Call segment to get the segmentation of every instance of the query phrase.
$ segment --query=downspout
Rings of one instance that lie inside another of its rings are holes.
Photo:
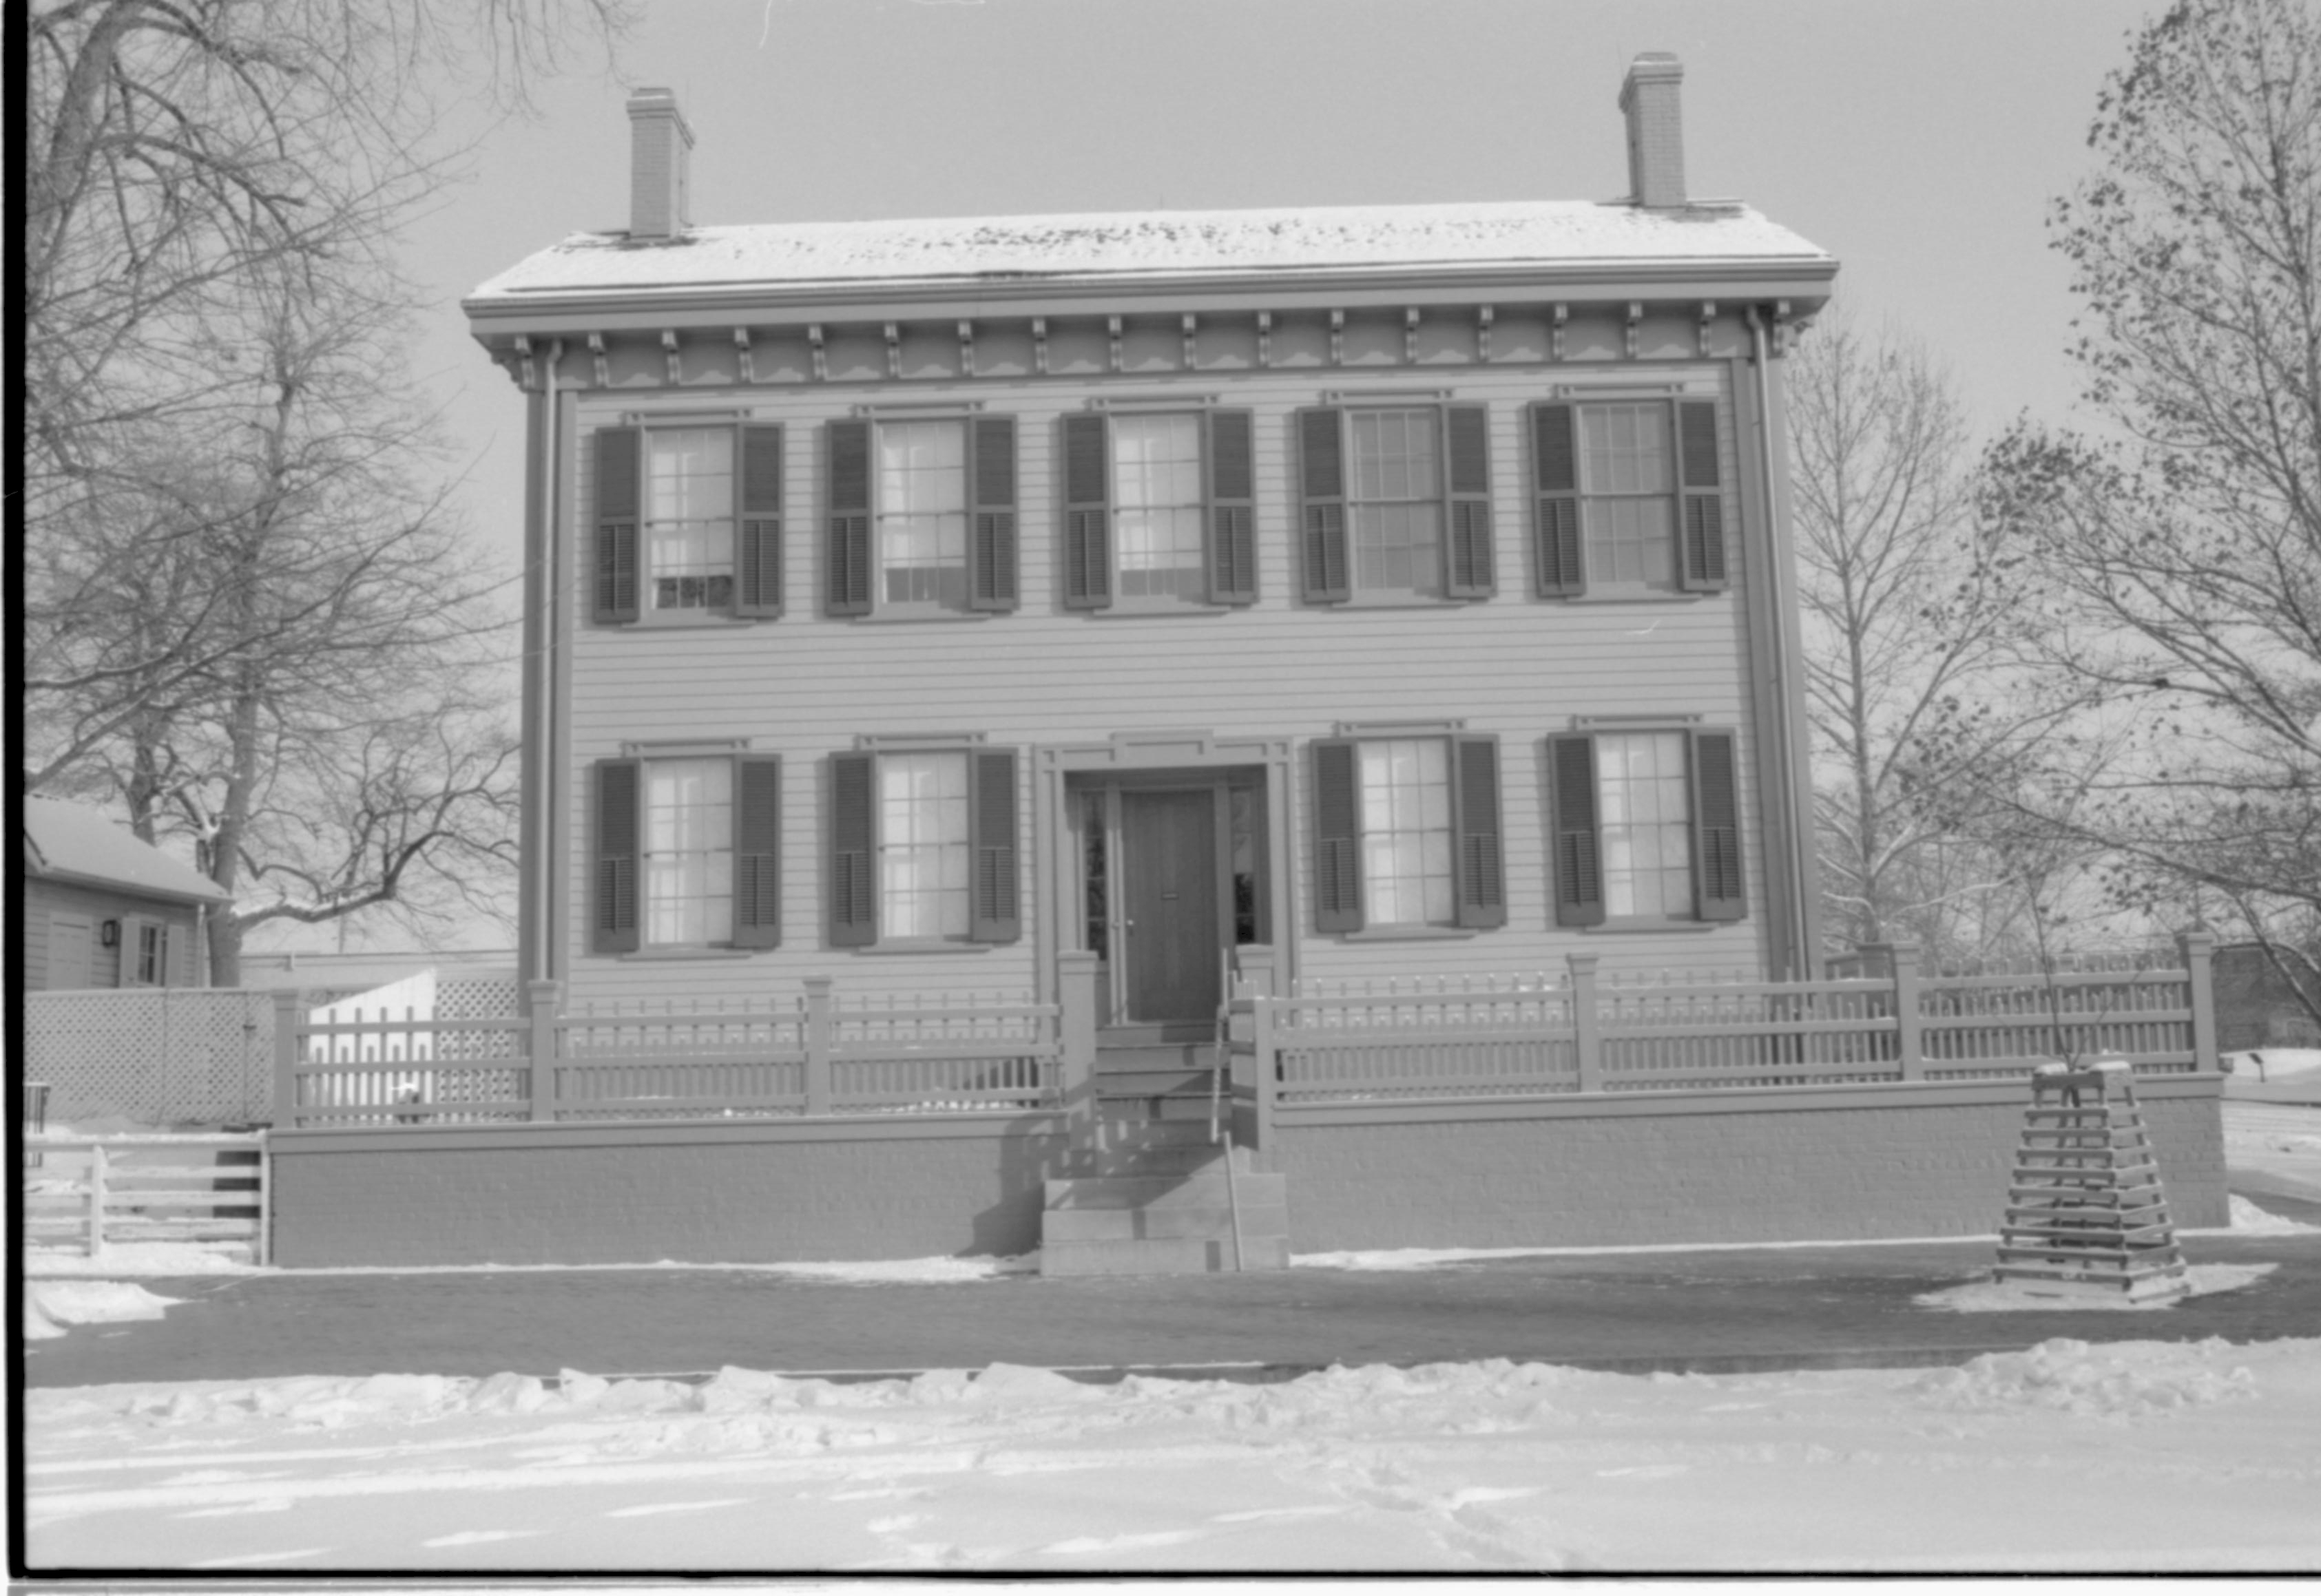
[[[539,650],[529,667],[538,673],[540,719],[533,730],[539,740],[536,812],[531,816],[533,869],[533,967],[527,975],[529,979],[557,980],[559,963],[553,945],[554,883],[562,862],[553,857],[554,815],[559,790],[556,684],[560,641],[558,631],[561,583],[558,506],[560,419],[557,401],[557,378],[565,345],[560,337],[551,341],[544,369],[540,546],[542,557],[537,595],[540,617]]]
[[[1779,745],[1778,786],[1782,812],[1780,821],[1788,841],[1787,858],[1791,978],[1803,980],[1812,973],[1805,860],[1809,840],[1802,830],[1796,781],[1796,729],[1791,703],[1792,641],[1789,621],[1791,612],[1788,562],[1777,558],[1767,560],[1771,589],[1772,655],[1775,662],[1774,710]],[[1756,304],[1743,307],[1753,346],[1757,404],[1755,418],[1759,461],[1765,493],[1768,553],[1778,552],[1777,523],[1779,468],[1770,427],[1770,346],[1766,328]]]

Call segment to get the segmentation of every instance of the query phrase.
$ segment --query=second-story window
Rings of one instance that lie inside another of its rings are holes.
[[[645,433],[646,494],[645,549],[648,601],[654,611],[731,611],[733,591],[734,544],[733,450],[735,431],[732,428],[654,428]]]
[[[1349,506],[1354,590],[1358,593],[1434,596],[1442,592],[1441,549],[1442,485],[1438,461],[1437,413],[1432,409],[1355,411],[1348,418],[1352,467]]]
[[[1200,417],[1188,415],[1118,416],[1110,431],[1115,492],[1115,529],[1119,594],[1124,597],[1174,597],[1197,601],[1206,596]]]
[[[964,427],[958,422],[883,422],[878,429],[877,554],[879,604],[885,607],[966,610],[968,522]]]
[[[1365,600],[1488,598],[1494,589],[1487,410],[1473,404],[1308,409],[1298,413],[1301,559],[1304,595],[1308,602],[1339,603]]]
[[[1718,413],[1715,402],[1650,400],[1534,404],[1530,413],[1539,592],[1545,596],[1648,596],[1665,592],[1716,592],[1727,586]]]
[[[1675,587],[1672,494],[1674,489],[1669,444],[1669,407],[1663,403],[1586,404],[1579,408],[1580,484],[1587,564],[1591,578],[1607,586],[1638,586],[1664,590]]]
[[[1018,603],[1015,420],[1006,415],[960,419],[850,420],[827,423],[824,610],[830,615],[910,617],[1014,610]]]

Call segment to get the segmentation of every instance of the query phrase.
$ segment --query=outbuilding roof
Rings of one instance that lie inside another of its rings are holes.
[[[228,902],[232,896],[197,871],[144,841],[96,809],[65,801],[28,796],[23,800],[23,830],[27,871],[32,875],[107,886],[132,894],[185,902]]]
[[[1820,248],[1738,203],[1698,202],[1682,208],[1646,209],[1624,202],[1560,201],[906,220],[692,228],[677,239],[633,240],[624,232],[578,232],[484,283],[469,304],[583,293],[915,280],[1171,278],[1424,267],[1452,271],[1511,266],[1782,265],[1834,272],[1836,261]]]

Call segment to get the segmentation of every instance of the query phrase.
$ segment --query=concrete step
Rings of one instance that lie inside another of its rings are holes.
[[[1152,1207],[1133,1210],[1100,1208],[1050,1210],[1042,1217],[1042,1246],[1054,1241],[1205,1238],[1231,1240],[1234,1229],[1233,1211],[1221,1204],[1212,1207]],[[1244,1204],[1239,1210],[1239,1225],[1244,1245],[1260,1238],[1286,1238],[1289,1230],[1287,1207]]]
[[[1199,1093],[1205,1101],[1210,1087],[1210,1074],[1205,1070],[1148,1070],[1097,1075],[1094,1080],[1099,1102],[1112,1102]]]
[[[1209,1168],[1222,1169],[1224,1157],[1222,1148],[1206,1146],[1140,1149],[1083,1149],[1066,1156],[1058,1173],[1060,1176],[1074,1178],[1120,1177],[1184,1177]],[[1240,1149],[1233,1167],[1244,1172],[1252,1167],[1247,1149]]]
[[[1069,1240],[1042,1244],[1041,1265],[1042,1275],[1070,1276],[1231,1272],[1233,1267],[1233,1242],[1229,1239],[1181,1238],[1141,1240]],[[1282,1269],[1289,1266],[1286,1239],[1266,1238],[1243,1242],[1243,1269]]]
[[[1133,1209],[1165,1206],[1193,1207],[1221,1205],[1226,1201],[1223,1166],[1186,1175],[1097,1177],[1050,1179],[1044,1182],[1044,1207],[1051,1211],[1068,1209]],[[1245,1206],[1287,1206],[1286,1176],[1279,1174],[1248,1174],[1234,1177],[1238,1201]]]

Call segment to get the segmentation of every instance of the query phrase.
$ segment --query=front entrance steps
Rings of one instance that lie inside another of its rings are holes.
[[[1215,1044],[1205,1043],[1156,1043],[1139,1045],[1100,1045],[1097,1056],[1095,1081],[1099,1100],[1110,1102],[1147,1099],[1198,1093],[1206,1101],[1210,1086]]]
[[[1248,1149],[1233,1148],[1230,1191],[1225,1150],[1210,1141],[1204,1102],[1202,1119],[1163,1117],[1111,1103],[1099,1114],[1096,1145],[1072,1153],[1069,1175],[1046,1181],[1040,1270],[1049,1275],[1210,1273],[1288,1266],[1286,1176],[1255,1172]]]

